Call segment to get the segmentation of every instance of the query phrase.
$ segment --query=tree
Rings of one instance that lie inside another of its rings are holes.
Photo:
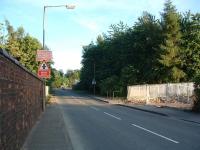
[[[143,83],[151,83],[158,82],[158,70],[158,64],[156,60],[158,57],[159,53],[157,50],[159,47],[160,42],[161,44],[162,37],[161,33],[162,33],[161,27],[159,21],[151,14],[147,12],[143,12],[142,16],[138,18],[138,20],[135,24],[133,32],[133,37],[134,41],[133,46],[134,48],[131,53],[133,53],[132,59],[132,64],[134,67],[138,72],[138,77],[136,78],[139,78],[138,82]]]
[[[4,36],[5,27],[3,23],[0,23],[0,48],[4,48],[5,46],[5,34]]]
[[[199,90],[200,84],[200,74],[196,76],[193,81],[194,81],[194,97],[195,95],[194,104],[192,110],[196,112],[200,112],[200,88]]]
[[[105,79],[100,82],[101,94],[105,95],[107,94],[111,95],[113,91],[116,91],[114,90],[120,91],[121,89],[119,88],[121,88],[119,84],[118,82],[119,80],[119,78],[118,77],[114,75],[114,76],[109,77]],[[117,83],[118,83],[117,85],[116,83]]]
[[[189,19],[180,15],[176,10],[175,6],[168,0],[165,4],[161,20],[156,19],[153,15],[145,11],[142,16],[138,18],[137,22],[133,26],[129,27],[123,22],[115,25],[111,25],[107,34],[103,33],[97,37],[96,42],[92,42],[88,45],[83,47],[82,64],[79,87],[88,90],[92,90],[92,81],[94,77],[94,63],[95,67],[96,91],[104,94],[109,90],[120,90],[122,95],[125,95],[127,85],[135,84],[154,83],[190,81],[200,70],[200,61],[199,57],[200,53],[199,48],[199,31],[199,15],[195,15],[189,16]]]
[[[7,40],[5,46],[6,50],[14,57],[18,60],[20,60],[20,57],[21,53],[19,49],[19,45],[18,40],[20,39],[17,39],[17,35],[15,31],[14,30],[13,26],[11,26],[8,20],[5,20],[5,24],[7,29]]]
[[[11,24],[10,26],[9,20],[8,22],[6,19],[5,24],[7,31],[6,40],[3,44],[3,47],[15,58],[28,69],[34,73],[38,72],[37,71],[38,66],[38,62],[36,62],[36,51],[42,47],[40,43],[36,38],[32,37],[24,31],[23,27],[19,27],[15,32],[15,30]]]
[[[37,39],[32,37],[28,35],[26,35],[26,36],[21,39],[21,37],[18,42],[19,42],[20,60],[21,63],[30,70],[35,73],[36,73],[38,68],[39,64],[40,63],[36,62],[36,53],[39,48],[40,50],[42,46],[41,45]]]
[[[66,86],[71,87],[75,84],[79,82],[80,78],[80,70],[68,70],[66,74],[65,75],[66,82]]]
[[[60,88],[63,84],[63,72],[61,71],[59,71],[54,68],[52,70],[52,75],[53,75],[51,79],[49,80],[51,80],[50,84],[52,84],[50,86],[54,88]]]
[[[180,82],[186,76],[185,72],[181,69],[182,65],[182,63],[180,55],[181,47],[180,49],[181,39],[181,34],[179,20],[180,20],[179,15],[176,11],[175,6],[173,6],[171,1],[169,0],[165,3],[164,11],[162,14],[162,22],[163,34],[164,38],[163,42],[160,46],[161,53],[159,61],[161,64],[163,68],[162,72],[163,78],[165,82]]]
[[[193,80],[191,79],[199,75],[200,69],[200,57],[199,59],[200,53],[200,15],[199,13],[195,14],[191,14],[191,12],[187,12],[182,16],[181,21],[182,40],[182,44],[181,45],[183,50],[181,54],[182,56],[183,64],[183,68],[185,71],[187,75],[187,79],[185,80]]]

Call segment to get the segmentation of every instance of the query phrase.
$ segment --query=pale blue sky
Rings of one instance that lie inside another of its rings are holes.
[[[43,5],[52,5],[75,4],[76,8],[73,10],[69,10],[64,8],[47,8],[46,13],[46,43],[48,47],[52,50],[55,64],[54,66],[58,69],[62,69],[64,72],[69,69],[81,69],[81,65],[82,45],[88,45],[92,40],[95,41],[97,36],[103,32],[106,32],[111,24],[119,23],[120,20],[127,24],[128,26],[132,26],[139,16],[140,17],[143,11],[147,11],[153,14],[158,18],[161,16],[159,15],[163,8],[163,4],[165,0],[0,0],[0,22],[4,22],[4,19],[8,19],[12,25],[16,28],[20,26],[23,26],[26,32],[30,33],[30,34],[38,39],[42,42],[42,23]],[[190,10],[195,13],[200,11],[200,0],[172,0],[174,5],[176,5],[178,11],[183,12]]]

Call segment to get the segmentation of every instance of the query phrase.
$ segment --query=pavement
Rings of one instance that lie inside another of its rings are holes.
[[[66,130],[60,110],[56,104],[51,104],[53,105],[47,106],[45,111],[41,116],[41,117],[31,131],[23,146],[22,150],[72,150],[72,147],[70,139]]]
[[[199,115],[187,112],[166,108],[157,108],[153,106],[140,106],[126,105],[122,104],[118,105],[108,104],[108,99],[96,96],[95,97],[91,96],[78,94],[69,89],[65,90],[56,90],[55,93],[56,104],[48,106],[43,114],[42,114],[40,119],[34,127],[26,140],[22,150],[123,150],[162,150],[160,149],[169,150],[200,150],[200,145],[199,141],[200,137],[200,123],[198,122]]]
[[[161,107],[150,105],[143,105],[129,104],[131,103],[127,104],[119,103],[121,104],[115,104],[121,106],[130,108],[143,111],[160,115],[164,116],[178,119],[186,121],[195,123],[200,124],[200,113],[195,113],[188,110],[179,109],[175,108],[165,107]],[[106,103],[109,103],[110,100],[104,97],[96,96],[89,95],[91,96],[88,96],[97,100],[102,101]]]

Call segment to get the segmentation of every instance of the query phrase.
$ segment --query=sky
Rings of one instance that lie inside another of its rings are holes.
[[[54,67],[59,70],[63,70],[65,72],[70,69],[81,69],[82,46],[87,45],[92,41],[96,42],[96,37],[100,34],[108,32],[110,24],[116,24],[122,21],[132,27],[137,20],[137,18],[141,16],[143,11],[147,11],[159,18],[162,11],[165,0],[0,0],[0,21],[2,24],[6,18],[15,28],[22,26],[28,34],[36,38],[42,43],[43,29],[42,25],[43,15],[43,7],[49,5],[76,5],[75,9],[71,10],[64,7],[54,8],[47,8],[45,15],[45,44],[49,47],[53,54]],[[189,10],[193,13],[200,12],[200,0],[172,0],[173,4],[176,5],[178,12],[184,12]]]

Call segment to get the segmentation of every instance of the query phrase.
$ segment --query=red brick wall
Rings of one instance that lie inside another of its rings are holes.
[[[40,115],[42,111],[43,89],[43,82],[30,72],[19,64],[12,58],[5,53],[5,52],[0,49],[0,150],[19,150],[23,144],[28,133],[37,120]]]

